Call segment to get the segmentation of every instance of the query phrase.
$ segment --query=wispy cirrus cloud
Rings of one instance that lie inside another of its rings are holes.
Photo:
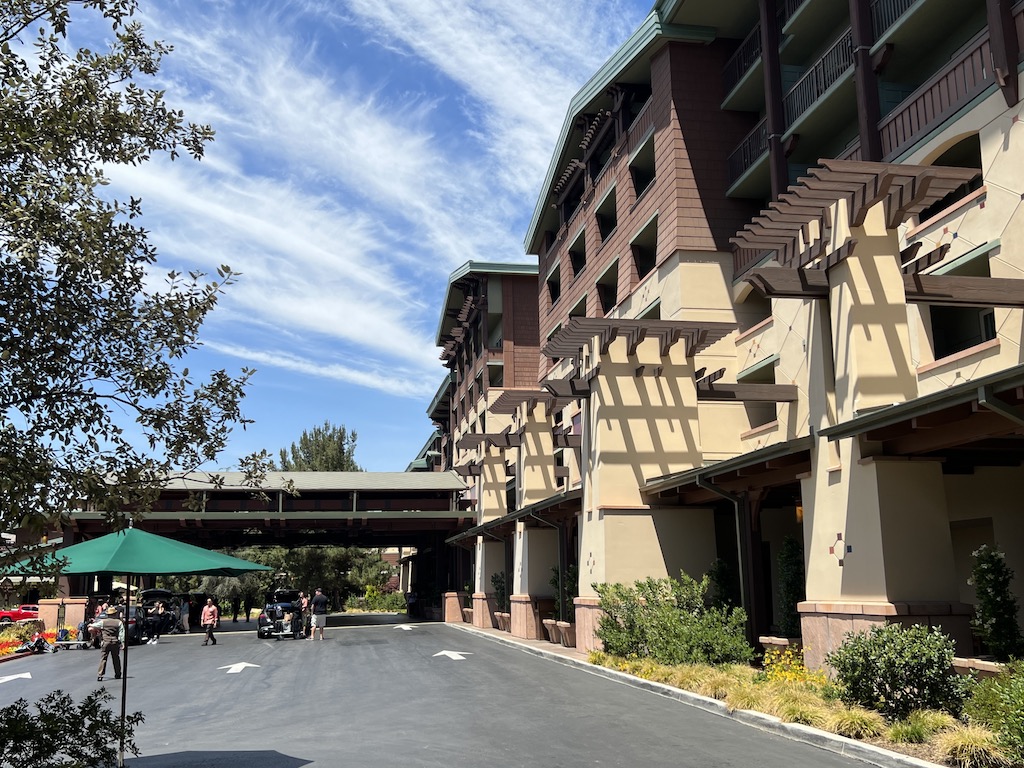
[[[279,376],[299,377],[309,398],[344,398],[348,401],[430,398],[444,372],[433,343],[448,274],[467,260],[521,261],[523,235],[571,97],[647,14],[649,0],[532,1],[362,0],[328,3],[299,0],[166,0],[142,7],[148,35],[174,45],[159,76],[169,102],[195,121],[211,123],[217,133],[202,162],[157,160],[139,167],[111,169],[114,194],[140,196],[163,266],[209,272],[226,263],[241,274],[203,328],[207,352]],[[392,409],[376,400],[364,410],[385,418]]]

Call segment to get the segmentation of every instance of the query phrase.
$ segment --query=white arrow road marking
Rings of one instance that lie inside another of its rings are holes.
[[[248,667],[253,668],[257,668],[260,666],[245,662],[240,662],[231,665],[219,667],[218,669],[226,669],[228,674],[239,674],[243,669]]]
[[[22,678],[29,679],[33,676],[28,672],[23,673],[11,675],[0,677],[0,684],[5,683],[12,680]]]
[[[434,657],[440,656],[444,656],[448,657],[453,660],[464,660],[465,656],[474,654],[467,652],[459,652],[444,650],[440,652],[435,654],[434,653]]]
[[[400,624],[402,625],[396,625],[395,628],[401,630],[405,631],[409,631],[413,629],[413,625],[404,624]]]

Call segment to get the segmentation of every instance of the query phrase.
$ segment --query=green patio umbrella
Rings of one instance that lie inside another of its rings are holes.
[[[130,527],[98,538],[66,547],[48,555],[43,562],[66,561],[60,568],[61,573],[81,575],[85,574],[125,576],[128,587],[128,597],[130,606],[132,577],[146,575],[199,575],[236,576],[246,572],[272,569],[268,566],[222,554]],[[121,721],[123,727],[126,716],[126,701],[128,670],[128,641],[123,646]],[[124,766],[124,746],[123,741],[119,753],[118,766]]]
[[[129,528],[58,550],[47,558],[51,562],[58,558],[68,562],[60,568],[63,574],[129,575],[201,575],[236,576],[249,571],[272,570],[267,566],[208,550],[134,528]]]

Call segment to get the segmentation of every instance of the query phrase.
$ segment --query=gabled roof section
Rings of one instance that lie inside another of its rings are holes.
[[[685,25],[675,25],[664,23],[656,5],[642,24],[577,93],[571,101],[537,201],[531,219],[524,243],[526,252],[531,253],[550,193],[565,162],[569,149],[568,145],[577,117],[582,113],[628,70],[640,62],[644,63],[657,48],[670,41],[709,43],[717,37],[714,28]]]
[[[443,346],[445,335],[455,322],[453,315],[458,312],[466,296],[458,284],[463,280],[475,276],[495,275],[534,276],[539,272],[536,264],[522,263],[496,263],[473,261],[468,261],[450,274],[444,301],[442,305],[435,341],[436,346]]]

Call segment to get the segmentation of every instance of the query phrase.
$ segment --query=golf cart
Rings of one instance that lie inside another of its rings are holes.
[[[279,589],[268,595],[266,603],[258,618],[257,634],[260,639],[291,637],[299,640],[304,634],[304,628],[299,591],[292,589]]]

